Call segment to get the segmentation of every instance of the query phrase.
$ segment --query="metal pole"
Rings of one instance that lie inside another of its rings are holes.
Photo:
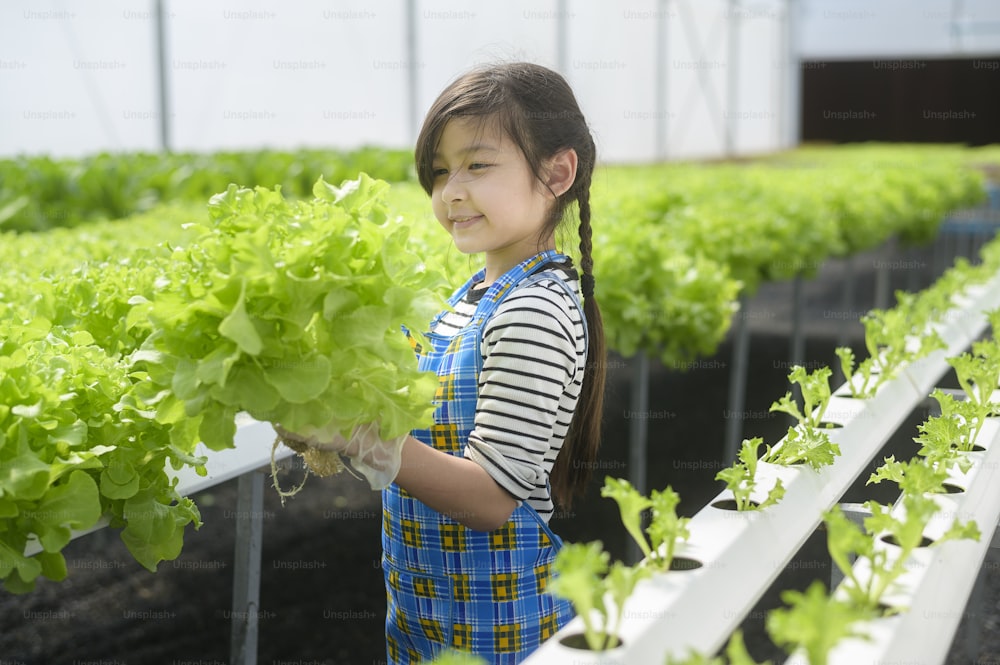
[[[738,13],[739,0],[730,0],[729,12],[727,24],[728,28],[727,96],[727,109],[724,115],[724,152],[728,158],[735,154],[736,135],[739,102],[738,96],[739,82],[739,66],[741,61],[739,57],[739,45],[740,27]]]
[[[567,0],[559,0],[557,5],[556,26],[557,66],[560,72],[566,75],[568,70],[568,39],[567,22],[566,20],[568,11],[567,4]]]
[[[669,9],[668,0],[659,0],[656,27],[656,48],[654,92],[655,117],[654,121],[655,135],[655,156],[658,161],[666,160],[668,152],[667,147],[668,122],[667,97],[668,86],[667,52],[667,17]]]
[[[802,69],[796,40],[798,28],[796,0],[786,0],[785,24],[786,70],[784,79],[786,83],[784,88],[785,96],[782,107],[785,111],[785,126],[784,147],[789,148],[797,146],[801,138],[800,115],[801,75]]]
[[[885,259],[876,266],[874,304],[874,308],[879,309],[885,309],[889,306],[889,302],[891,294],[891,278],[890,269],[895,247],[895,239],[893,238],[885,243],[883,255]]]
[[[169,97],[166,49],[165,20],[164,0],[155,0],[155,30],[157,69],[158,97],[159,109],[159,139],[161,152],[171,152],[171,139],[169,115],[170,102]]]
[[[630,481],[641,494],[646,492],[646,461],[648,429],[649,395],[649,378],[650,370],[648,356],[643,352],[639,352],[634,358],[631,395],[629,467],[630,471]]]
[[[733,332],[733,362],[730,375],[723,465],[727,466],[736,460],[743,433],[742,427],[746,393],[747,370],[749,361],[750,333],[746,320],[747,296],[741,293],[739,300],[739,309],[735,317]]]
[[[649,403],[649,377],[650,371],[648,355],[640,351],[633,358],[633,370],[631,386],[631,404],[629,416],[629,480],[640,494],[646,494],[646,473]],[[637,544],[629,537],[628,542],[628,558],[634,562],[640,560],[642,556]]]
[[[238,484],[231,626],[230,661],[233,665],[257,665],[258,628],[262,541],[264,473],[259,470],[239,475]]]
[[[804,286],[801,274],[797,274],[793,281],[792,288],[792,310],[790,356],[790,366],[803,364],[805,353],[805,341],[803,329],[803,320],[805,305]]]
[[[417,104],[418,88],[418,64],[417,59],[418,51],[417,38],[418,40],[416,9],[416,0],[406,0],[406,24],[407,78],[406,84],[407,88],[407,118],[410,135],[410,145],[416,141],[420,121]]]
[[[841,295],[841,307],[837,347],[847,347],[849,343],[847,331],[849,325],[855,318],[853,313],[854,305],[855,276],[853,255],[848,255],[844,260],[844,268],[845,272],[843,289]],[[833,367],[834,385],[850,378],[844,376],[839,362],[835,362]]]

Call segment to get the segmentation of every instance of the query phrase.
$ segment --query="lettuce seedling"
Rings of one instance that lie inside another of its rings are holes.
[[[890,507],[870,500],[863,505],[872,514],[865,519],[863,528],[848,519],[836,505],[824,515],[828,534],[828,548],[832,559],[845,576],[840,588],[855,606],[873,615],[880,613],[882,596],[906,569],[907,562],[912,552],[923,543],[923,530],[939,508],[934,500],[924,495],[904,492],[900,500],[904,509],[893,515]],[[966,538],[978,540],[981,535],[975,521],[960,523],[956,518],[951,527],[932,545],[955,539]],[[855,575],[852,557],[868,559],[869,573],[865,579]],[[892,552],[887,548],[875,546],[875,538],[883,535],[891,537],[891,541],[900,551]]]
[[[652,506],[652,501],[638,492],[628,480],[607,476],[601,491],[601,497],[614,499],[618,505],[622,522],[626,530],[639,546],[645,557],[650,557],[652,552],[650,545],[643,532],[642,521],[642,513]]]
[[[828,595],[822,582],[814,580],[804,593],[794,590],[786,590],[781,593],[781,598],[789,607],[776,609],[767,614],[766,629],[772,640],[789,653],[800,648],[805,652],[810,665],[827,665],[829,652],[840,640],[850,637],[867,637],[855,629],[854,624],[871,618],[872,614],[849,602],[837,599]]]
[[[965,419],[957,411],[963,407],[956,407],[957,403],[951,395],[935,389],[932,395],[941,405],[942,415],[930,417],[918,426],[919,435],[912,440],[922,445],[917,454],[922,456],[936,468],[946,469],[955,464],[962,472],[969,471],[973,460],[959,451],[967,449],[971,451],[971,444],[967,443],[970,431],[965,423]]]
[[[599,540],[588,543],[572,543],[564,545],[557,554],[553,564],[554,574],[548,584],[549,592],[571,602],[584,624],[584,636],[589,648],[594,651],[601,651],[617,647],[621,640],[617,634],[623,613],[625,600],[633,593],[636,583],[650,573],[646,568],[628,566],[619,561],[609,566],[609,555]],[[606,596],[611,599],[614,609],[613,618],[606,602]],[[595,623],[595,614],[599,621]]]
[[[839,446],[830,440],[821,423],[831,396],[829,381],[831,370],[826,366],[809,373],[802,366],[794,366],[788,377],[789,381],[799,384],[803,399],[803,406],[801,410],[789,391],[771,406],[769,410],[787,413],[797,420],[797,424],[789,428],[786,436],[779,446],[773,448],[769,447],[762,459],[771,463],[787,465],[805,462],[816,469],[832,463],[835,456],[840,454]]]
[[[651,566],[658,570],[669,570],[677,544],[689,536],[687,525],[690,519],[677,516],[676,509],[680,501],[679,495],[669,486],[663,490],[653,490],[649,497],[642,496],[626,479],[606,477],[604,486],[601,491],[602,497],[614,499],[618,504],[623,524],[628,532],[636,542]],[[647,509],[651,509],[651,519],[644,532],[642,525],[642,515]]]
[[[955,370],[958,381],[968,399],[955,401],[955,405],[970,429],[965,450],[971,450],[987,417],[1000,413],[1000,404],[993,402],[991,398],[1000,381],[1000,346],[995,339],[973,343],[972,352],[948,358],[948,362]],[[944,413],[944,403],[941,411]]]
[[[846,378],[848,387],[852,396],[857,399],[867,399],[873,396],[878,385],[878,374],[874,372],[874,360],[870,356],[857,365],[856,372],[860,380],[860,384],[855,378],[855,355],[849,347],[837,347],[834,352],[840,360],[842,373]]]
[[[788,376],[789,381],[800,386],[804,404],[801,410],[789,391],[782,398],[771,405],[770,412],[784,412],[792,416],[801,425],[813,428],[819,428],[831,396],[829,381],[832,372],[829,367],[822,367],[808,374],[804,367],[796,365],[792,369]]]
[[[896,461],[893,455],[884,459],[884,464],[871,474],[866,484],[877,484],[884,480],[896,482],[902,491],[911,494],[945,493],[943,484],[947,477],[946,467],[936,464],[924,458],[914,458],[907,462]]]
[[[786,435],[779,445],[774,447],[768,446],[761,460],[770,463],[784,465],[807,463],[814,469],[818,469],[824,466],[832,464],[835,457],[841,455],[839,445],[831,441],[827,434],[824,430],[808,427],[794,426],[789,428]]]
[[[673,560],[677,544],[689,537],[690,533],[687,527],[690,519],[677,516],[676,509],[680,501],[679,495],[669,486],[663,490],[653,490],[650,495],[652,506],[652,517],[646,531],[651,541],[653,566],[661,570],[668,570]],[[663,547],[663,553],[659,552]]]
[[[857,366],[860,383],[855,379],[855,360],[853,352],[845,347],[839,347],[835,351],[853,397],[864,399],[872,397],[881,384],[894,378],[905,363],[927,355],[933,350],[947,348],[937,331],[928,328],[934,308],[924,304],[917,304],[913,298],[903,292],[897,292],[898,305],[890,310],[873,309],[859,319],[865,328],[865,346],[870,356]]]
[[[775,485],[770,489],[765,500],[759,504],[752,501],[750,497],[756,487],[756,473],[758,462],[757,451],[763,440],[760,436],[750,439],[744,439],[739,452],[737,461],[730,467],[719,471],[714,479],[726,482],[726,488],[732,492],[738,511],[761,509],[777,503],[784,495],[785,489],[780,478],[776,479]]]

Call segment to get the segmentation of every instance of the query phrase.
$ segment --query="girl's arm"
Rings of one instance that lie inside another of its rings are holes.
[[[430,507],[448,516],[471,529],[479,531],[489,531],[499,528],[507,521],[518,504],[514,497],[504,489],[477,462],[440,451],[409,436],[403,445],[401,465],[395,481],[399,486]]]

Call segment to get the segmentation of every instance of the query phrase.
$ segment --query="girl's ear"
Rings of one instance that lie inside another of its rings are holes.
[[[545,184],[551,193],[558,197],[570,189],[575,181],[578,159],[576,151],[572,148],[567,148],[557,153],[547,160],[545,171],[547,175]]]

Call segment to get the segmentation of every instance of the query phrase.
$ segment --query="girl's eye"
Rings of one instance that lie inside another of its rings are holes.
[[[480,163],[472,163],[468,166],[470,170],[479,170],[487,168],[492,165],[485,163]]]
[[[447,174],[447,169],[441,168],[432,168],[432,177],[436,178]]]

